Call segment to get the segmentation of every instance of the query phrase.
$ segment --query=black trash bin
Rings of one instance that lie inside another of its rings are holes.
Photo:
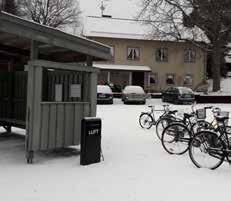
[[[100,162],[101,156],[101,119],[99,118],[83,118],[81,124],[81,147],[80,164],[83,165],[87,165]]]

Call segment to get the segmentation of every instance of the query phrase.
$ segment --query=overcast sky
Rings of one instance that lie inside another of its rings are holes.
[[[105,13],[103,14],[112,15],[112,17],[127,18],[132,18],[136,15],[138,7],[138,3],[137,5],[138,0],[104,0],[106,8]],[[101,14],[100,8],[101,2],[101,0],[78,0],[80,5],[80,7],[83,13],[83,17],[90,15],[96,16],[100,16]]]

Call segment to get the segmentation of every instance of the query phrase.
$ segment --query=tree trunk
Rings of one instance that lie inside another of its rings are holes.
[[[214,46],[212,54],[212,69],[213,85],[213,92],[219,91],[220,89],[221,72],[221,55],[222,51],[220,46],[219,43],[214,43]]]

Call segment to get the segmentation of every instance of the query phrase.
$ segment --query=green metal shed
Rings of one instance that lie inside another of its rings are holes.
[[[12,126],[18,127],[26,129],[25,145],[27,162],[32,163],[34,151],[52,149],[76,145],[80,145],[81,119],[84,117],[94,117],[96,114],[96,105],[97,69],[92,67],[92,62],[96,60],[107,60],[111,58],[110,49],[108,46],[80,37],[68,34],[61,31],[19,18],[0,11],[0,124],[10,133]]]

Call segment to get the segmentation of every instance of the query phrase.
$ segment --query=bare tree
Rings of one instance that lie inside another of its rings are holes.
[[[81,13],[78,2],[75,0],[24,0],[20,1],[20,7],[21,15],[26,17],[38,23],[49,26],[57,28],[64,28],[71,25],[78,26],[80,23],[80,15]]]
[[[224,55],[227,50],[226,48],[227,44],[230,39],[231,25],[231,0],[157,0],[142,0],[141,11],[138,17],[145,20],[148,24],[152,25],[153,35],[157,35],[162,38],[176,40],[185,40],[190,41],[198,45],[204,44],[203,48],[211,52],[212,56],[212,65],[213,87],[213,91],[217,91],[220,90],[221,65]]]
[[[18,14],[18,10],[17,3],[16,4],[15,0],[0,0],[0,10],[2,10],[9,13],[16,15]]]

